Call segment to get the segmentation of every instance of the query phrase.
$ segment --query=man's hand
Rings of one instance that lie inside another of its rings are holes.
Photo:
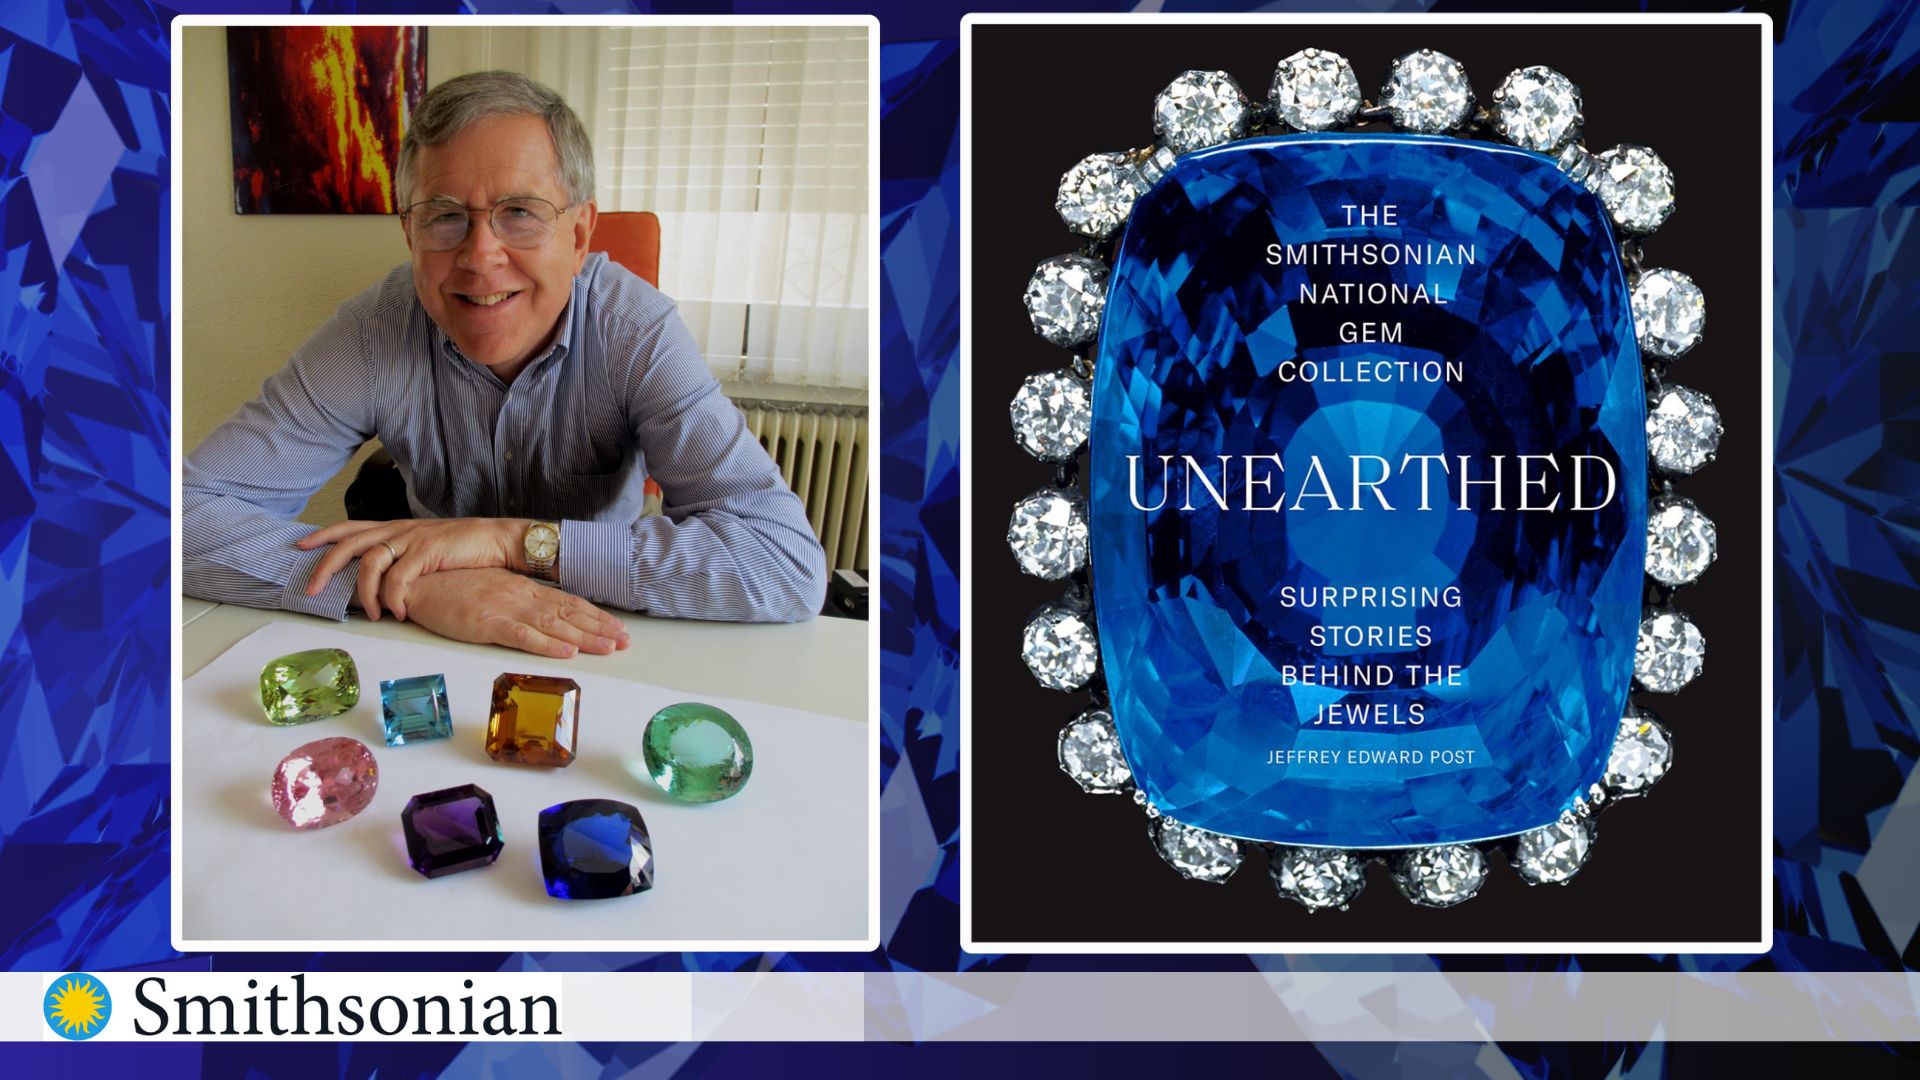
[[[377,622],[383,605],[399,619],[408,619],[408,593],[421,576],[449,570],[480,568],[518,568],[523,555],[522,542],[529,522],[523,519],[454,518],[343,522],[321,528],[297,542],[298,549],[311,550],[327,544],[334,545],[315,567],[305,593],[316,597],[332,577],[358,556],[360,563],[356,593],[361,610]]]
[[[628,647],[631,638],[617,618],[578,597],[499,568],[446,570],[421,576],[412,584],[410,611],[412,622],[445,637],[466,642],[494,644],[554,658],[571,658],[578,650],[603,655]]]

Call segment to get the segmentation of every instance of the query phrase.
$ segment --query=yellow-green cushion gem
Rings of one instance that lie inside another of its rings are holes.
[[[352,709],[359,701],[360,687],[355,661],[346,651],[334,647],[304,651],[280,657],[263,666],[260,678],[260,701],[267,720],[276,725],[295,725],[340,715]]]

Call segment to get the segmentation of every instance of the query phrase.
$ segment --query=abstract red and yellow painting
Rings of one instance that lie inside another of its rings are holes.
[[[232,27],[227,33],[236,213],[394,213],[399,210],[393,183],[399,144],[426,87],[426,29],[415,27]]]

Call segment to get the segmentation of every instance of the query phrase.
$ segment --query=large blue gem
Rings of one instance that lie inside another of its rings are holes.
[[[1268,842],[1366,848],[1469,841],[1513,834],[1551,821],[1601,776],[1627,695],[1640,613],[1646,518],[1644,393],[1622,266],[1600,201],[1543,157],[1513,148],[1418,136],[1344,135],[1253,139],[1184,157],[1135,207],[1113,271],[1097,362],[1091,468],[1094,596],[1112,713],[1136,780],[1158,810],[1192,826]]]
[[[557,804],[540,812],[538,826],[543,875],[549,895],[561,899],[597,899],[629,895],[651,889],[654,878],[654,863],[648,829],[636,807],[611,799],[586,799]]]

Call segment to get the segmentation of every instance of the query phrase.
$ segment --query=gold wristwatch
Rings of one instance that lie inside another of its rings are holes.
[[[557,565],[559,554],[560,529],[556,522],[534,521],[528,527],[523,538],[523,549],[528,575],[548,581],[557,581]]]

